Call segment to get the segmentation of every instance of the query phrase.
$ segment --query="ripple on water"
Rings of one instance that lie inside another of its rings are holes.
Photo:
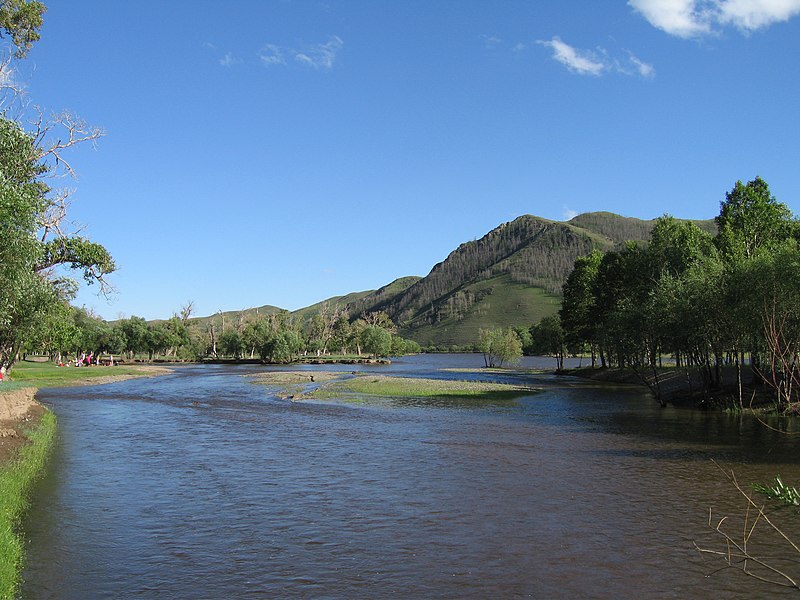
[[[447,406],[296,404],[278,400],[243,376],[256,368],[189,368],[165,378],[124,382],[102,387],[47,391],[43,397],[59,415],[60,439],[50,475],[42,482],[26,529],[31,540],[24,598],[153,597],[182,598],[312,597],[316,598],[435,597],[733,598],[764,595],[761,585],[732,571],[705,577],[721,564],[697,556],[692,541],[716,542],[705,527],[709,507],[734,513],[742,506],[710,458],[737,468],[743,481],[768,480],[778,472],[790,480],[800,475],[792,443],[758,429],[752,423],[658,408],[638,390],[574,386],[560,389],[548,376],[537,376],[548,390],[505,406]],[[459,377],[437,371],[449,357],[416,358],[388,367],[389,372]],[[450,358],[456,368],[474,367],[469,356]]]

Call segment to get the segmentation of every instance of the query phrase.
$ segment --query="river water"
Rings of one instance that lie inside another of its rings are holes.
[[[724,598],[779,596],[784,591],[723,567],[721,559],[697,553],[693,543],[722,550],[722,541],[707,528],[709,509],[734,521],[744,514],[744,503],[715,463],[734,469],[741,482],[768,481],[778,474],[791,483],[799,479],[798,438],[773,432],[750,418],[658,407],[642,388],[604,385],[548,375],[501,376],[480,371],[480,355],[420,355],[368,370],[395,375],[510,380],[521,378],[542,390],[507,403],[428,403],[384,400],[357,404],[285,401],[247,376],[268,367],[180,367],[171,375],[100,386],[40,391],[40,397],[59,417],[59,438],[49,472],[39,486],[26,526],[29,556],[23,591],[24,599],[161,598]],[[752,541],[774,563],[799,556],[758,526]],[[800,539],[794,514],[784,510],[773,516]],[[553,367],[553,362],[530,359],[526,366]]]

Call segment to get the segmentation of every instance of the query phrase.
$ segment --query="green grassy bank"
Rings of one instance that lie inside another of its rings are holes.
[[[0,466],[0,600],[13,600],[18,589],[25,556],[23,539],[21,535],[21,521],[29,504],[29,498],[33,483],[43,472],[55,439],[56,427],[56,417],[52,412],[46,411],[38,422],[25,434],[30,443],[21,447],[16,456],[6,463]]]
[[[74,385],[91,385],[95,383],[102,383],[110,378],[137,377],[169,371],[164,367],[159,367],[147,365],[118,366],[108,367],[99,366],[85,367],[77,367],[71,366],[59,367],[51,362],[35,362],[21,361],[15,364],[11,372],[11,385],[24,385],[40,387],[60,387]]]

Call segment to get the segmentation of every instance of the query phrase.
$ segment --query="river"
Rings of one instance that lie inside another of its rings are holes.
[[[722,560],[696,552],[694,543],[723,550],[722,541],[707,528],[709,507],[717,516],[741,517],[745,504],[714,462],[734,471],[741,482],[768,481],[778,474],[791,483],[799,479],[798,438],[776,433],[750,418],[658,407],[642,387],[605,385],[544,374],[499,375],[482,372],[480,355],[422,355],[396,360],[392,365],[358,368],[401,376],[522,380],[542,390],[507,403],[430,403],[390,400],[361,403],[289,402],[247,377],[269,367],[180,366],[173,375],[90,387],[42,390],[39,396],[59,417],[59,437],[48,475],[41,481],[25,527],[29,545],[23,599],[164,598],[174,599],[287,598],[728,598],[779,596],[785,590],[759,582],[735,570],[719,570]],[[775,562],[793,554],[759,526],[753,538]],[[784,509],[774,516],[800,540],[796,516]],[[527,359],[526,366],[553,367],[553,360]]]

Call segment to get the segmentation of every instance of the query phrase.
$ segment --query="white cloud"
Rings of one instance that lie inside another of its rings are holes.
[[[744,31],[751,31],[772,25],[774,23],[786,21],[800,13],[800,0],[723,0],[719,3],[720,13],[719,19],[721,23],[729,23]]]
[[[568,221],[579,215],[579,213],[563,204],[562,209],[562,221]]]
[[[653,26],[673,35],[684,38],[697,37],[711,32],[711,25],[712,15],[707,2],[699,2],[695,0],[629,0],[628,4],[648,20]]]
[[[228,52],[218,61],[221,66],[226,67],[230,67],[234,65],[243,62],[234,56],[231,52]]]
[[[280,47],[272,44],[267,44],[259,51],[258,55],[261,62],[264,66],[284,65],[286,62],[283,56],[283,52]]]
[[[634,66],[637,72],[641,77],[646,78],[651,78],[655,76],[655,70],[652,65],[641,60],[633,54],[629,52],[629,60]]]
[[[304,52],[296,51],[294,53],[295,60],[303,64],[316,68],[324,68],[329,69],[333,67],[338,51],[343,47],[343,41],[337,36],[332,36],[329,41],[323,44],[318,44],[310,48]]]
[[[600,76],[606,69],[607,65],[599,59],[593,52],[577,49],[565,43],[559,37],[554,37],[549,41],[538,40],[537,43],[552,49],[554,59],[563,64],[572,71],[584,75]]]
[[[684,38],[695,38],[714,33],[719,27],[731,25],[746,33],[780,22],[786,21],[800,13],[800,0],[629,0],[628,4],[654,26],[671,35]]]
[[[652,65],[641,60],[628,50],[627,59],[613,58],[605,48],[597,48],[596,51],[578,49],[567,44],[557,37],[549,41],[537,40],[538,44],[551,48],[553,52],[553,58],[564,65],[573,72],[584,75],[600,76],[608,72],[615,72],[630,76],[637,75],[643,78],[651,78],[655,76],[655,69]]]

